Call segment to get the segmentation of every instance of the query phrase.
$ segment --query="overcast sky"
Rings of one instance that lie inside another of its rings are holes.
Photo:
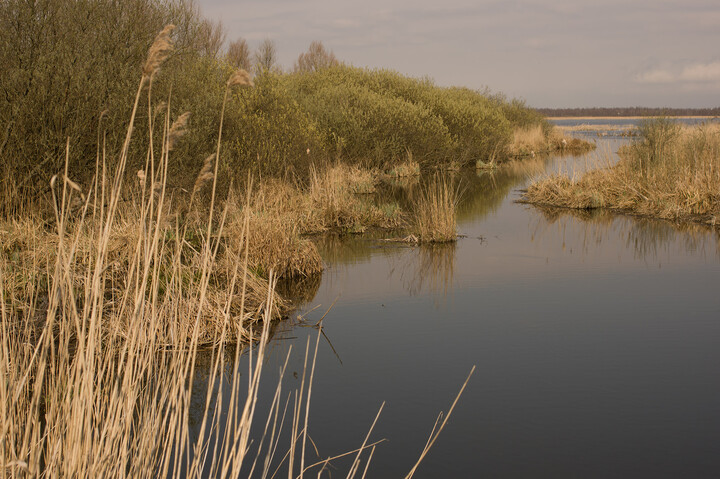
[[[411,76],[430,76],[437,84],[485,88],[523,98],[533,107],[632,106],[667,107],[720,107],[720,0],[417,0],[411,1],[389,0],[196,0],[206,17],[222,20],[229,41],[243,36],[253,48],[266,38],[275,40],[282,66],[290,69],[296,58],[314,40],[320,40],[342,61],[357,66],[390,68]]]

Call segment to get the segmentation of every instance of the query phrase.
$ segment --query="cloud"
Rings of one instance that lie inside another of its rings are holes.
[[[654,69],[638,74],[634,77],[635,83],[648,84],[662,84],[673,83],[677,81],[677,76],[671,72],[667,70],[661,69]]]
[[[704,63],[698,63],[687,66],[683,69],[680,75],[680,79],[684,81],[698,83],[703,82],[720,82],[720,61],[714,61],[716,62]]]
[[[706,63],[694,63],[683,66],[677,66],[674,68],[653,68],[640,73],[634,76],[634,82],[642,84],[666,84],[687,85],[709,83],[720,83],[720,60]]]

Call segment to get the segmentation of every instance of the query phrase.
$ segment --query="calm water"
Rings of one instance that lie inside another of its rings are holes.
[[[478,367],[445,430],[415,477],[717,477],[720,466],[720,239],[716,233],[694,227],[675,228],[668,223],[606,215],[543,210],[516,202],[531,173],[500,173],[493,175],[464,175],[459,179],[465,192],[459,212],[459,231],[465,236],[454,245],[430,248],[391,245],[366,237],[329,238],[320,243],[328,267],[322,277],[304,284],[307,303],[297,314],[307,313],[308,322],[317,321],[334,300],[338,299],[323,323],[327,339],[321,340],[313,388],[309,432],[323,458],[359,447],[382,402],[386,404],[372,438],[389,440],[376,448],[368,477],[403,477],[418,458],[439,410],[447,410],[472,366]],[[285,391],[299,386],[305,343],[316,339],[317,331],[291,321],[279,327],[267,361],[263,395],[270,400],[289,345],[293,347]],[[591,166],[591,158],[552,158],[536,170],[580,171]],[[322,477],[345,477],[346,463],[341,463]],[[602,141],[598,150],[614,152],[621,140]]]

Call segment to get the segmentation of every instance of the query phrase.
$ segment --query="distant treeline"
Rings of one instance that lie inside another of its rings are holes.
[[[658,108],[636,107],[623,107],[619,108],[611,107],[593,107],[591,108],[538,108],[537,111],[546,116],[551,117],[612,117],[616,116],[625,117],[636,116],[640,117],[645,116],[720,116],[720,107],[708,108]]]

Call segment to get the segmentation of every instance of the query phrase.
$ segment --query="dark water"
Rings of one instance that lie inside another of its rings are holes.
[[[533,171],[500,172],[494,175],[460,175],[465,194],[459,210],[459,232],[465,235],[454,246],[414,247],[391,245],[361,236],[327,239],[320,244],[328,268],[322,277],[305,285],[306,304],[298,314],[320,307],[307,315],[308,322],[317,321],[333,301],[337,301],[323,322],[327,339],[321,339],[312,395],[309,433],[323,458],[359,447],[382,402],[386,404],[371,438],[389,440],[376,448],[368,477],[403,477],[418,458],[440,409],[446,412],[472,366],[477,368],[449,423],[414,477],[717,477],[720,465],[720,240],[717,234],[697,227],[676,228],[668,223],[607,215],[544,210],[514,202]],[[278,327],[268,360],[262,396],[270,398],[275,389],[276,375],[291,344],[293,348],[285,390],[299,386],[306,342],[317,338],[317,330],[290,323]],[[533,170],[580,171],[593,165],[587,158],[552,158]],[[345,477],[347,462],[339,464],[322,477]],[[620,141],[599,144],[599,151],[614,151]]]

